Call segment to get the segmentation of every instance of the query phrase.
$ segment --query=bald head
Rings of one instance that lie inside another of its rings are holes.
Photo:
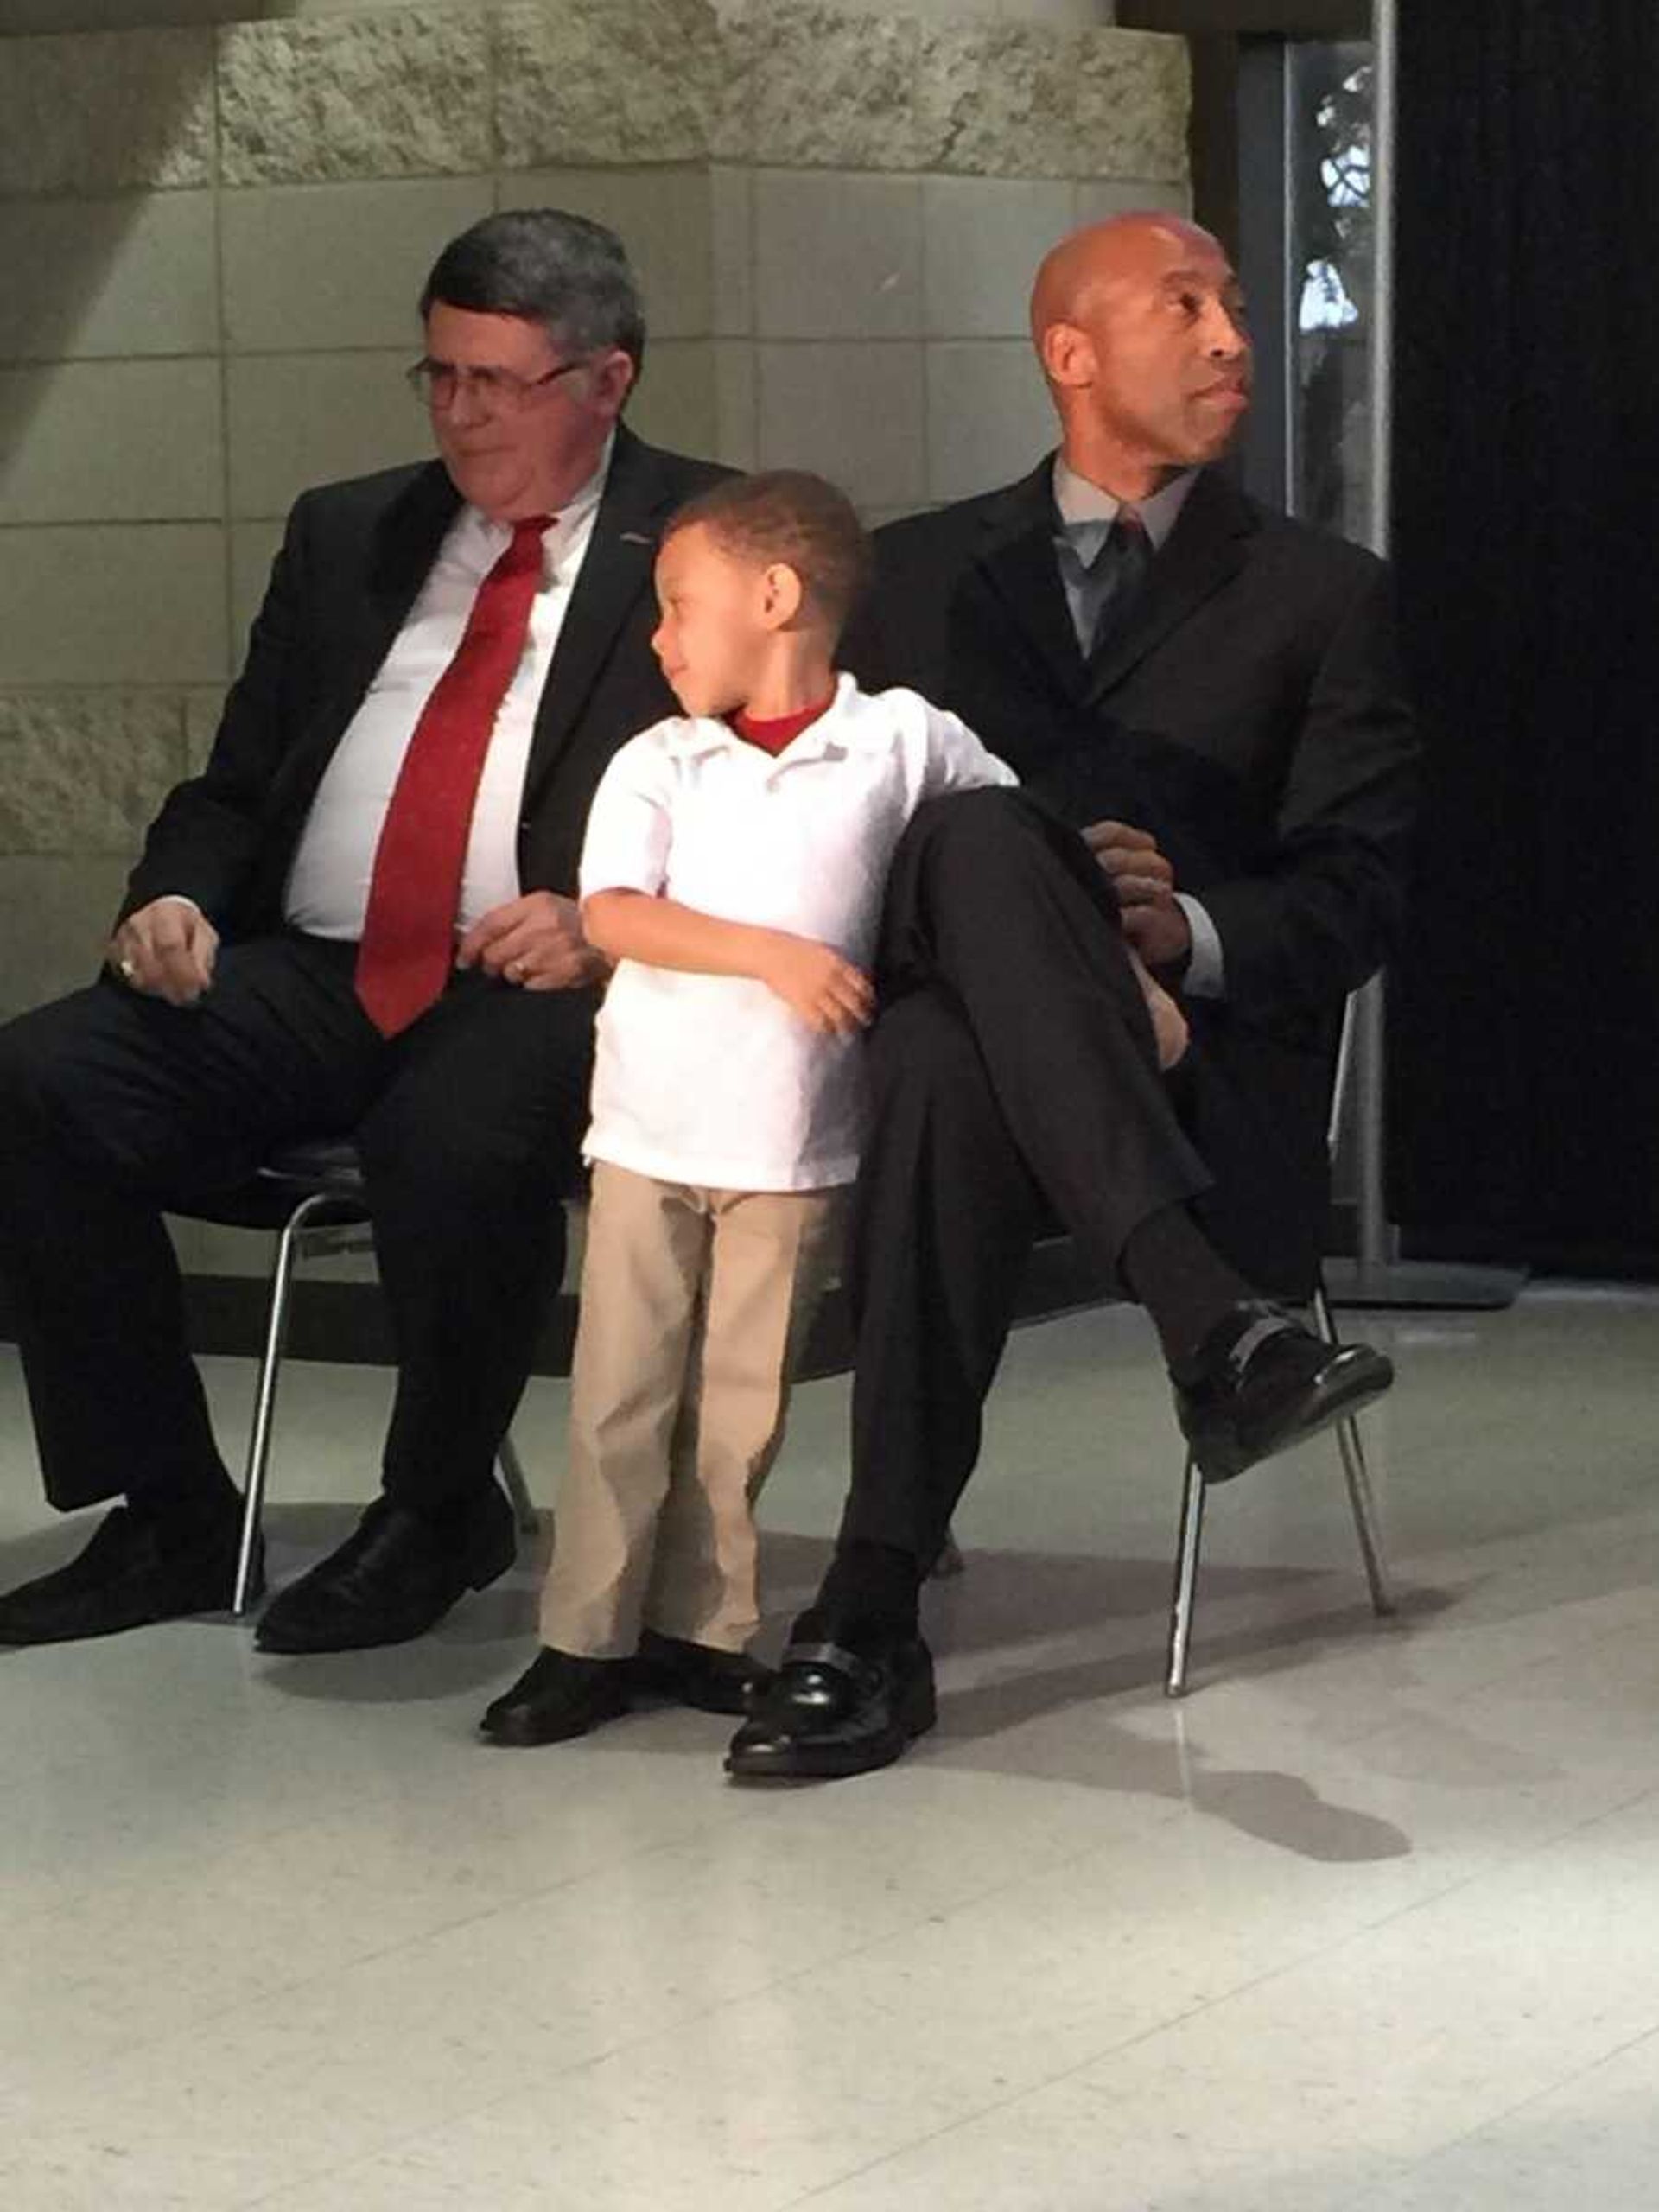
[[[1097,481],[1103,465],[1157,480],[1217,457],[1230,441],[1248,403],[1250,353],[1237,280],[1218,241],[1179,214],[1148,211],[1116,216],[1071,232],[1047,254],[1038,270],[1030,302],[1032,336],[1062,422],[1069,460]],[[1121,496],[1142,496],[1154,482],[1136,492],[1114,482]]]
[[[1159,274],[1173,261],[1226,260],[1218,244],[1210,233],[1176,213],[1141,211],[1116,215],[1079,228],[1061,239],[1046,256],[1034,279],[1031,302],[1033,340],[1040,346],[1043,332],[1056,322],[1078,321],[1099,288]]]

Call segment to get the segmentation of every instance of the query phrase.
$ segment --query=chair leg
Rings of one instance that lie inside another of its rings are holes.
[[[1379,1617],[1389,1617],[1397,1611],[1359,1426],[1357,1421],[1351,1418],[1338,1424],[1335,1433],[1374,1611]],[[1338,1342],[1332,1313],[1323,1282],[1315,1287],[1313,1307],[1319,1332],[1327,1344]]]
[[[952,1579],[965,1573],[966,1560],[951,1529],[948,1528],[944,1540],[931,1567],[929,1579],[938,1580]]]
[[[540,1524],[537,1511],[530,1492],[521,1459],[512,1436],[510,1432],[502,1440],[498,1452],[498,1463],[518,1529],[524,1534],[532,1535],[538,1533]]]
[[[248,1607],[257,1538],[260,1531],[272,1433],[276,1386],[287,1334],[293,1278],[310,1214],[329,1203],[321,1193],[301,1201],[279,1236],[272,1268],[270,1297],[264,1341],[256,1388],[255,1403],[245,1474],[243,1516],[232,1609],[233,1616],[244,1616]]]
[[[1186,1460],[1173,1592],[1172,1599],[1165,1695],[1177,1699],[1185,1693],[1205,1500],[1205,1482],[1192,1455]]]

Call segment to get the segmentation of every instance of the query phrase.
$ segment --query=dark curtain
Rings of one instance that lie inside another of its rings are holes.
[[[1520,1258],[1541,1265],[1659,1268],[1659,0],[1402,0],[1395,543],[1406,644],[1430,740],[1427,795],[1408,938],[1391,988],[1391,1199],[1411,1249]]]

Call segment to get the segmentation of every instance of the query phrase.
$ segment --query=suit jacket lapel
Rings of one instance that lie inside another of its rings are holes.
[[[1206,468],[1193,485],[1171,536],[1152,564],[1143,594],[1120,635],[1087,673],[1087,696],[1096,702],[1238,571],[1244,561],[1243,542],[1257,526],[1247,502],[1224,475]]]
[[[982,518],[986,535],[976,556],[981,571],[1049,670],[1070,692],[1077,692],[1084,682],[1084,665],[1065,594],[1053,541],[1056,522],[1052,497],[1052,455],[1049,456],[1027,477],[988,504]]]
[[[419,472],[386,509],[377,524],[360,617],[322,730],[331,748],[338,741],[404,623],[430,571],[461,505],[459,494],[442,464],[435,461]]]
[[[654,559],[663,520],[679,500],[652,452],[624,428],[619,427],[610,469],[588,546],[564,618],[538,710],[525,786],[526,803],[532,798],[570,736],[620,628],[641,594],[651,588]]]

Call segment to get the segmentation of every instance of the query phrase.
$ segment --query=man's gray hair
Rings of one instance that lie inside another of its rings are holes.
[[[578,214],[551,208],[505,210],[481,219],[447,245],[433,267],[420,299],[423,319],[437,302],[470,312],[511,315],[541,323],[557,344],[575,356],[620,349],[632,359],[637,378],[644,357],[646,326],[638,285],[620,238],[606,226]]]

